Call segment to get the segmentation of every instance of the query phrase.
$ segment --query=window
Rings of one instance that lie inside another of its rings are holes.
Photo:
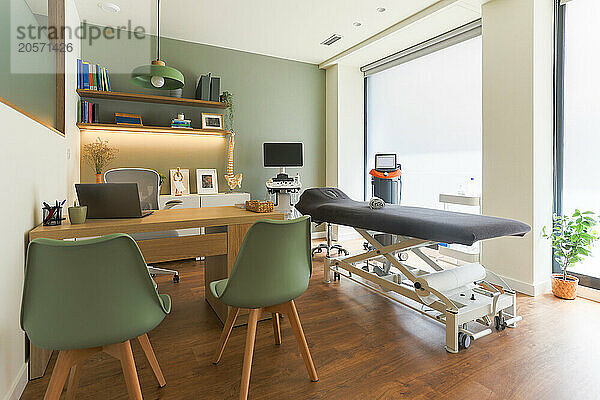
[[[573,0],[560,6],[558,17],[558,63],[557,100],[556,155],[555,171],[558,178],[554,183],[559,186],[555,192],[556,212],[570,214],[576,209],[589,210],[600,213],[600,167],[597,162],[600,149],[600,75],[598,71],[600,64],[600,24],[600,3],[596,0]],[[581,276],[583,285],[600,287],[596,278],[600,278],[600,245],[596,244],[592,256],[572,269]]]
[[[402,164],[402,205],[440,208],[439,193],[454,193],[466,189],[471,177],[475,179],[474,192],[480,192],[482,171],[481,38],[479,29],[475,34],[465,40],[456,41],[451,45],[376,73],[366,78],[366,120],[365,195],[368,200],[372,194],[369,172],[374,166],[374,154],[379,153],[398,153],[398,162]]]

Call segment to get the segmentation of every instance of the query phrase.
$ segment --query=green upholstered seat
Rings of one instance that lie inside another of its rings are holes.
[[[45,239],[34,239],[28,247],[21,312],[21,326],[33,344],[42,348],[58,350],[80,349],[120,343],[140,336],[156,327],[171,310],[171,300],[168,295],[158,295],[141,253],[135,241],[127,234],[111,234],[103,237],[86,240],[68,241]]]
[[[306,291],[312,271],[312,262],[310,249],[311,241],[311,234],[310,217],[306,216],[297,219],[285,221],[263,220],[258,221],[251,226],[243,242],[229,278],[210,283],[210,289],[213,295],[229,306],[241,308],[261,308],[281,304],[296,298]]]

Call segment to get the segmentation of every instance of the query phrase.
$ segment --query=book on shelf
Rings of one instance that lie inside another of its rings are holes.
[[[80,89],[103,91],[111,91],[109,71],[100,65],[87,62],[77,58],[77,88]]]
[[[89,102],[81,99],[78,103],[77,108],[78,122],[83,123],[99,123],[99,104]]]
[[[179,118],[172,119],[171,126],[173,128],[192,128],[191,125],[191,120],[177,117]]]

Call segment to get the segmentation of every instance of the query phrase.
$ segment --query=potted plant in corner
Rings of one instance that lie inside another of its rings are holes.
[[[546,226],[543,230],[543,237],[551,239],[552,243],[554,258],[563,273],[552,275],[552,292],[557,297],[565,299],[575,299],[579,279],[575,276],[567,274],[567,269],[582,261],[586,257],[590,256],[594,242],[599,238],[598,234],[593,228],[597,223],[594,213],[590,211],[582,212],[576,209],[572,216],[566,215],[553,215],[552,233],[546,233]]]
[[[95,171],[96,183],[102,183],[102,173],[104,169],[109,163],[115,159],[118,151],[117,149],[108,146],[108,141],[102,141],[99,136],[95,142],[87,144],[82,147],[82,159]]]

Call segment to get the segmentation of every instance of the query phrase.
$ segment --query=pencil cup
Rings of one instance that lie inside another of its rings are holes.
[[[85,223],[87,215],[87,206],[78,206],[74,207],[69,207],[68,209],[69,219],[72,225],[73,224],[81,224]]]
[[[44,226],[50,226],[61,225],[62,217],[62,207],[57,205],[58,206],[44,207],[43,210],[43,219],[42,221]]]

